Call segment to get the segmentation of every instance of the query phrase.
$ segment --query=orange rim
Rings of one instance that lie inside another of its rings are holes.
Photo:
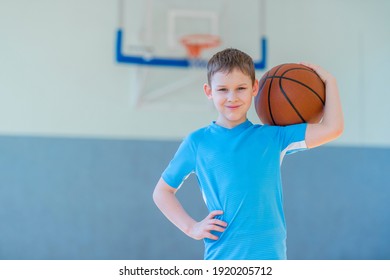
[[[220,37],[216,35],[206,34],[190,34],[192,35],[187,35],[181,38],[181,43],[186,47],[188,56],[195,58],[199,57],[201,53],[202,50],[208,48],[213,48],[219,46],[221,42]]]

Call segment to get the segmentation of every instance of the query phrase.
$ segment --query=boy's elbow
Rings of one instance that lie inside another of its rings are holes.
[[[342,134],[344,130],[344,126],[343,125],[339,125],[339,126],[334,127],[328,130],[327,135],[328,140],[325,142],[329,142],[334,140],[340,137]]]
[[[342,124],[338,126],[339,127],[334,128],[333,133],[333,138],[335,139],[339,137],[343,134],[344,130],[344,125]]]
[[[159,197],[162,196],[158,193],[161,192],[156,188],[155,188],[152,195],[153,202],[157,205],[159,201]]]
[[[153,193],[152,198],[154,203],[157,207],[157,208],[161,209],[161,206],[164,202],[164,195],[161,190],[159,190],[156,188]]]
[[[341,136],[343,134],[344,130],[344,121],[341,121],[337,127],[335,129],[335,136],[336,134],[335,138],[337,138]]]
[[[331,140],[333,140],[341,136],[344,131],[344,122],[342,117],[341,117],[336,121],[332,121],[334,122],[327,124],[329,125],[324,125],[324,126],[326,133],[330,139]]]

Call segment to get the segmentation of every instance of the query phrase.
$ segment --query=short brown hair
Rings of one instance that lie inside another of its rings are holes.
[[[213,55],[211,59],[208,61],[207,68],[207,75],[208,83],[211,87],[211,80],[215,73],[220,72],[230,73],[235,69],[239,69],[243,73],[247,75],[252,79],[252,85],[255,81],[255,70],[253,60],[249,55],[237,49],[232,48],[228,48],[217,53]]]

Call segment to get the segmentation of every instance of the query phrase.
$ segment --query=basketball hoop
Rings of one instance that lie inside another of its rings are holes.
[[[184,36],[183,36],[180,41],[182,45],[186,48],[188,57],[189,57],[191,62],[192,66],[197,66],[201,60],[199,58],[201,54],[202,50],[209,48],[214,48],[220,45],[221,41],[220,42],[220,37],[216,35],[206,34],[192,34]]]

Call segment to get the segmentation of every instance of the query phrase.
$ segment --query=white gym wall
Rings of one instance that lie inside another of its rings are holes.
[[[136,65],[118,65],[114,60],[115,34],[118,20],[117,1],[9,1],[3,0],[0,4],[1,53],[0,92],[0,134],[55,135],[72,135],[94,137],[156,138],[180,138],[193,129],[209,123],[216,115],[211,111],[199,113],[153,107],[135,108],[131,103],[136,78],[134,74]],[[366,1],[345,0],[341,1],[297,1],[275,0],[267,2],[266,9],[267,13],[266,30],[268,41],[268,65],[305,60],[321,64],[338,78],[345,115],[346,125],[345,134],[334,144],[353,145],[390,145],[390,130],[386,129],[387,123],[387,109],[390,97],[387,81],[390,62],[390,20],[388,16],[390,2],[384,0]],[[202,95],[202,84],[197,91]],[[257,122],[256,116],[252,114],[253,121]]]

